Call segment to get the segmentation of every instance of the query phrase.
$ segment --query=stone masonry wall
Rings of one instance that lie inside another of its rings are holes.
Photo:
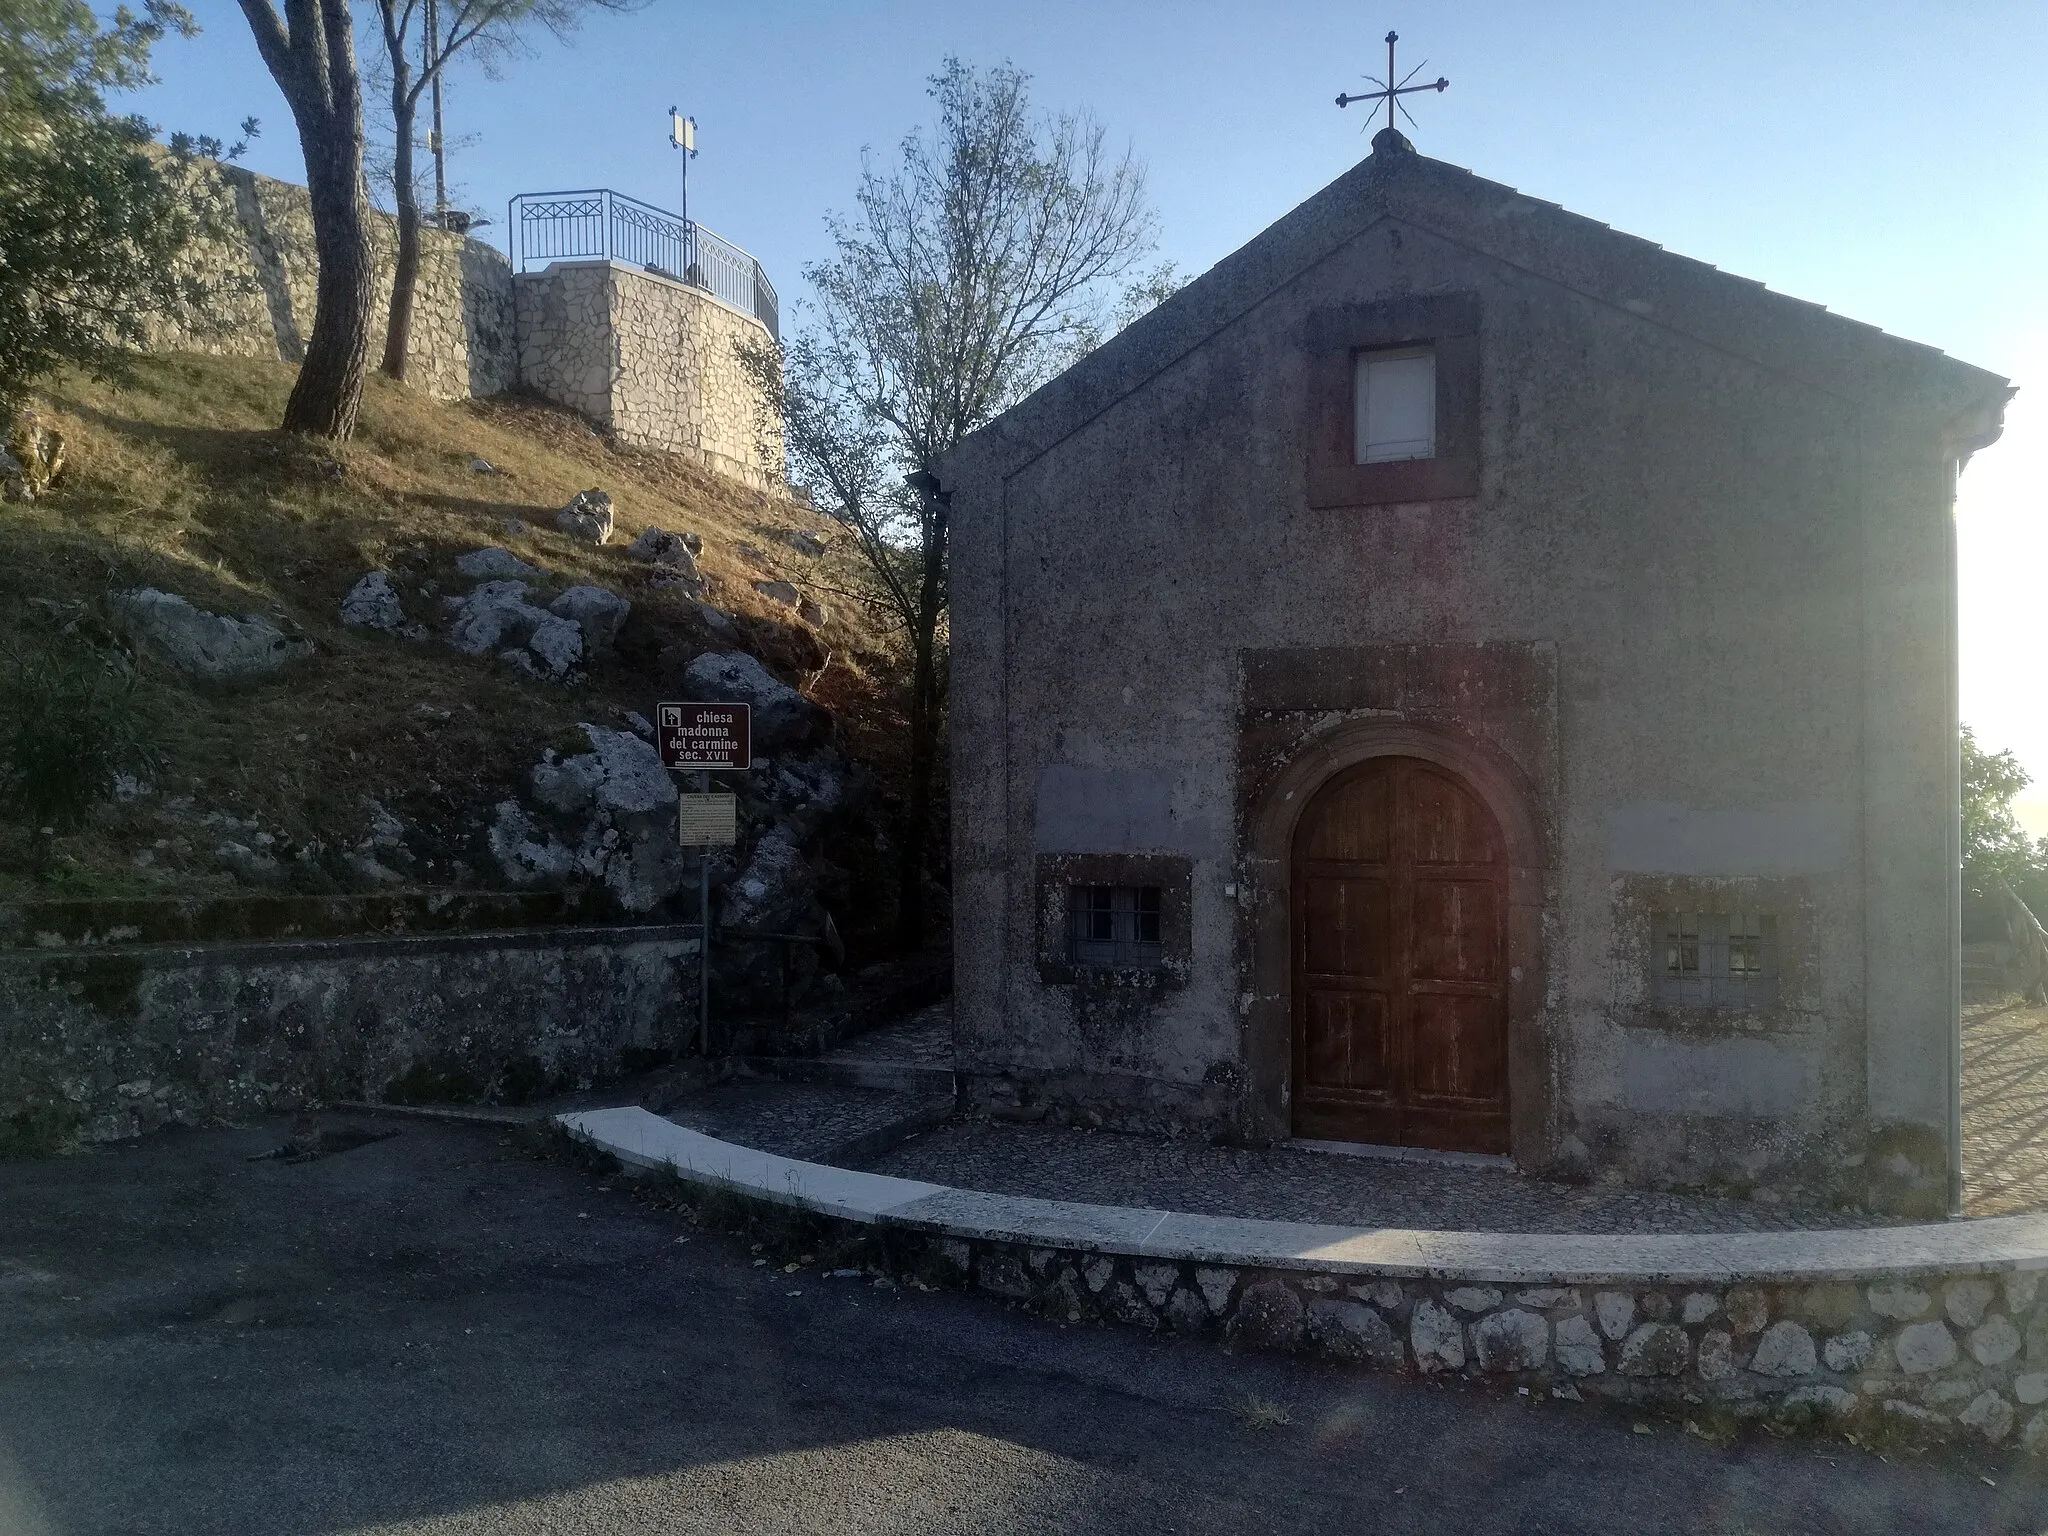
[[[519,367],[525,387],[591,417],[630,444],[691,455],[716,470],[757,485],[779,477],[782,460],[778,433],[762,451],[760,394],[739,361],[739,346],[770,339],[764,326],[705,292],[682,282],[606,262],[562,262],[515,279]]]
[[[977,1289],[1063,1324],[1089,1320],[1222,1340],[1246,1349],[1310,1353],[1359,1367],[1436,1378],[1465,1376],[1571,1400],[1596,1398],[1796,1426],[1831,1425],[1913,1440],[1972,1437],[2048,1455],[2048,1304],[2039,1270],[1928,1276],[1866,1284],[1783,1283],[1769,1279],[1727,1285],[1497,1284],[1274,1271],[889,1231],[835,1224],[852,1249],[879,1250],[882,1266],[926,1282]]]
[[[195,161],[187,173],[192,200],[223,215],[231,235],[197,241],[185,258],[195,272],[249,278],[251,290],[228,301],[214,326],[188,327],[166,322],[151,337],[151,349],[271,358],[294,363],[302,360],[315,311],[318,272],[307,189],[215,162]],[[425,229],[408,360],[409,382],[434,398],[453,399],[501,393],[517,384],[511,268],[502,254],[481,240]],[[373,360],[381,355],[397,239],[394,219],[378,213],[370,230],[377,254],[376,307],[372,332]]]
[[[695,997],[697,939],[674,927],[637,926],[292,940],[229,944],[101,944],[0,951],[0,1141],[116,1140],[173,1124],[194,1125],[334,1101],[515,1101],[611,1076],[673,1048],[686,1024],[677,999]]]

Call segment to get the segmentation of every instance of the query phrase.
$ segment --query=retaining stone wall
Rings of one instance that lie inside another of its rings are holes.
[[[162,321],[151,334],[150,349],[302,361],[316,306],[317,268],[308,189],[202,159],[183,171],[192,201],[224,215],[232,235],[202,239],[188,249],[184,261],[195,273],[247,277],[253,289],[225,303],[217,327],[189,327]],[[495,395],[518,383],[511,268],[502,253],[481,240],[425,229],[408,358],[408,382],[437,399]],[[376,307],[372,331],[373,361],[381,355],[397,241],[395,220],[376,213],[370,230],[377,254]]]
[[[609,1077],[665,1057],[695,1020],[679,1000],[695,998],[697,938],[672,925],[393,935],[214,944],[110,944],[0,950],[0,1143],[116,1140],[173,1124],[198,1125],[337,1100],[514,1102]]]
[[[761,323],[689,284],[607,262],[561,262],[515,279],[519,370],[524,387],[585,414],[631,444],[690,455],[726,474],[758,486],[781,474],[779,437],[762,452],[760,393],[739,363],[738,346],[770,339]]]
[[[1717,1408],[1739,1418],[1768,1418],[1781,1425],[1879,1423],[1912,1439],[1965,1435],[2048,1453],[2048,1300],[2036,1269],[1864,1285],[1755,1283],[1725,1288],[1566,1284],[1532,1287],[1270,1272],[947,1238],[889,1237],[892,1257],[925,1277],[979,1289],[1060,1321],[1098,1320],[1175,1333],[1223,1337],[1247,1348],[1310,1352],[1373,1369],[1490,1379],[1562,1396]]]

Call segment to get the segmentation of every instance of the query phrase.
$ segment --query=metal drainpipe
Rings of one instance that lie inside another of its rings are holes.
[[[1948,665],[1946,679],[1948,690],[1946,715],[1950,730],[1949,785],[1956,814],[1950,830],[1950,935],[1949,1020],[1950,1112],[1948,1132],[1948,1212],[1952,1219],[1963,1215],[1963,1109],[1961,1019],[1961,765],[1960,761],[1958,540],[1955,513],[1958,467],[1953,459],[1947,466],[1946,544]]]

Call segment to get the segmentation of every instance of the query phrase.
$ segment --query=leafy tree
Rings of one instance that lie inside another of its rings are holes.
[[[350,0],[285,0],[281,16],[272,0],[238,0],[264,60],[292,111],[304,153],[318,267],[315,317],[296,384],[285,408],[284,429],[341,440],[353,434],[366,381],[374,291],[374,258],[369,229],[370,207],[363,172],[365,144],[362,87],[356,57]]]
[[[879,602],[903,624],[911,651],[909,770],[898,909],[899,939],[910,948],[922,942],[925,868],[934,840],[934,794],[943,725],[949,508],[933,472],[945,453],[1057,372],[1174,282],[1169,269],[1153,273],[1116,301],[1155,237],[1141,167],[1129,152],[1113,153],[1103,128],[1086,115],[1043,116],[1030,106],[1027,75],[1007,65],[982,72],[951,56],[929,84],[937,122],[906,137],[893,167],[864,169],[853,217],[827,220],[834,256],[804,270],[816,297],[807,324],[781,357],[765,346],[742,354],[783,416],[783,441],[794,478],[810,484],[823,509],[847,527],[865,556]]]
[[[149,84],[151,48],[167,33],[190,35],[197,30],[188,12],[166,0],[149,0],[142,15],[123,7],[103,26],[84,0],[0,0],[0,425],[13,418],[38,380],[65,363],[105,374],[145,339],[152,316],[202,312],[220,284],[181,270],[178,258],[202,224],[161,154],[153,151],[151,126],[139,117],[108,113],[103,93]]]
[[[1974,895],[1992,894],[2001,879],[2016,888],[2032,886],[2048,872],[2048,839],[2035,841],[2021,828],[2011,809],[2011,800],[2032,781],[2009,749],[1992,754],[1980,748],[1967,725],[1961,732],[1962,850],[1965,883]]]
[[[377,0],[386,55],[393,134],[392,177],[397,208],[398,244],[381,371],[393,379],[404,380],[421,251],[421,215],[416,159],[415,123],[422,94],[438,84],[449,62],[465,49],[483,58],[487,72],[497,59],[521,46],[523,28],[536,23],[562,39],[575,29],[589,10],[635,11],[650,0],[444,0],[437,13],[432,0]],[[424,22],[416,69],[413,25],[416,15]]]

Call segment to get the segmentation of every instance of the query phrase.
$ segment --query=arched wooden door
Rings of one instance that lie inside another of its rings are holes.
[[[1298,823],[1292,850],[1293,1038],[1292,1128],[1298,1137],[1491,1153],[1508,1152],[1507,955],[1508,868],[1501,830],[1487,807],[1453,774],[1420,759],[1382,756],[1345,771],[1319,790]]]

